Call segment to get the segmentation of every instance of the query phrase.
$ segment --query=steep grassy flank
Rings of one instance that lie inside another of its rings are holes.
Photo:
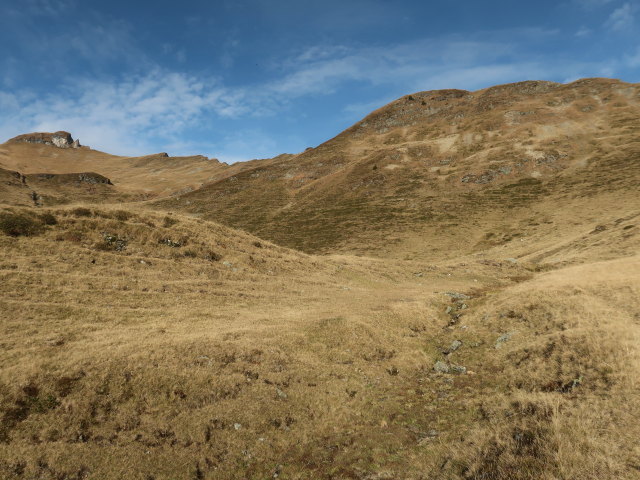
[[[564,227],[584,222],[584,212],[606,214],[606,196],[613,191],[620,193],[620,217],[640,208],[638,197],[633,192],[640,175],[640,145],[637,140],[640,122],[640,93],[639,86],[608,79],[586,79],[566,85],[543,82],[528,82],[500,86],[476,92],[450,91],[421,92],[402,98],[378,110],[328,142],[295,156],[256,162],[241,174],[221,178],[193,192],[156,203],[159,207],[185,211],[247,230],[284,245],[318,253],[337,251],[400,258],[434,259],[472,253],[483,238],[507,221],[514,224],[529,222],[540,224],[539,231],[551,235],[560,223]],[[556,216],[557,224],[544,223],[547,215]]]

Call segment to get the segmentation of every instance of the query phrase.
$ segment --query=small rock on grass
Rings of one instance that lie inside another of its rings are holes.
[[[439,373],[449,373],[450,369],[449,365],[446,363],[442,361],[437,361],[434,365],[434,370]]]
[[[496,340],[495,347],[497,349],[501,348],[503,344],[509,340],[516,332],[509,332],[502,335]]]
[[[455,292],[445,292],[444,294],[456,300],[467,300],[471,298],[470,296],[461,293]]]

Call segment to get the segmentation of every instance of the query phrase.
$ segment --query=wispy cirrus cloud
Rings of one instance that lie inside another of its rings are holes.
[[[179,73],[157,70],[144,75],[138,75],[118,81],[80,79],[69,83],[62,89],[42,97],[27,91],[16,93],[0,92],[0,102],[4,113],[0,129],[0,134],[7,137],[27,131],[52,131],[62,129],[70,130],[88,144],[114,153],[132,154],[149,152],[156,138],[164,138],[166,142],[170,142],[208,113],[212,112],[221,117],[238,115],[243,107],[236,103],[237,95],[228,91],[215,80],[205,80]]]
[[[617,0],[575,0],[572,2],[579,7],[587,9],[591,9],[598,8],[606,6]]]
[[[256,119],[286,117],[298,102],[316,98],[326,98],[354,90],[373,89],[372,98],[353,100],[347,98],[338,109],[348,120],[355,121],[375,108],[401,95],[421,90],[444,88],[477,89],[496,84],[528,79],[573,80],[582,76],[612,75],[619,64],[634,65],[634,56],[598,60],[565,58],[530,54],[531,44],[536,42],[553,44],[561,38],[556,30],[530,28],[468,35],[464,38],[455,35],[421,39],[383,46],[332,44],[318,44],[295,50],[273,62],[268,79],[231,84],[223,78],[162,67],[134,48],[129,62],[136,67],[124,73],[112,74],[97,67],[86,74],[65,77],[56,88],[44,93],[27,88],[0,89],[0,138],[7,138],[27,131],[68,130],[92,147],[114,153],[130,155],[166,150],[172,154],[201,153],[227,160],[270,156],[290,148],[269,138],[269,128],[256,125]],[[111,24],[105,31],[112,29],[118,34],[96,57],[104,62],[116,61],[122,46],[131,40],[128,27]],[[91,32],[80,29],[75,32],[79,43],[69,42],[67,48],[82,56],[91,56],[90,48],[82,45],[82,39],[91,36]],[[305,140],[278,133],[291,145],[305,145]],[[191,134],[194,130],[206,132],[197,137]]]
[[[635,15],[638,9],[637,5],[627,2],[614,10],[610,15],[605,24],[606,27],[614,31],[621,32],[631,30],[635,24]]]
[[[75,0],[23,0],[21,8],[26,10],[29,14],[55,17],[56,16],[64,16],[70,8],[73,8],[75,4]]]

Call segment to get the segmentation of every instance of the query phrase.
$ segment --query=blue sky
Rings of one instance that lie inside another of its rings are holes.
[[[416,91],[445,88],[478,89],[497,84],[530,79],[541,79],[565,82],[584,77],[605,76],[640,82],[640,0],[489,1],[295,0],[178,1],[0,0],[0,141],[24,132],[67,130],[91,147],[117,154],[136,155],[165,151],[172,155],[202,154],[229,162],[297,152],[327,140],[378,107],[398,97]]]

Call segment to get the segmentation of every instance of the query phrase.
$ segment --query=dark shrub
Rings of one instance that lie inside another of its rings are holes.
[[[89,208],[79,207],[74,209],[73,208],[72,212],[75,216],[82,217],[88,217],[92,216],[92,212]]]
[[[219,253],[212,251],[208,251],[204,258],[209,261],[219,261],[223,258],[222,255],[218,254]]]
[[[0,231],[7,235],[16,237],[19,236],[29,236],[36,235],[42,232],[43,228],[43,223],[38,219],[25,214],[9,212],[2,212],[0,215]]]
[[[178,220],[168,216],[165,216],[163,220],[163,227],[168,228],[169,228],[178,223]]]
[[[80,243],[83,241],[84,237],[83,233],[79,231],[68,231],[60,234],[56,237],[56,241],[67,241],[75,243]]]
[[[40,220],[44,225],[52,226],[50,225],[57,225],[57,222],[58,223],[56,218],[53,214],[49,212],[46,212],[38,216]]]
[[[122,210],[118,210],[113,213],[113,218],[114,218],[119,221],[123,222],[128,220],[133,217],[133,214],[129,212]]]

